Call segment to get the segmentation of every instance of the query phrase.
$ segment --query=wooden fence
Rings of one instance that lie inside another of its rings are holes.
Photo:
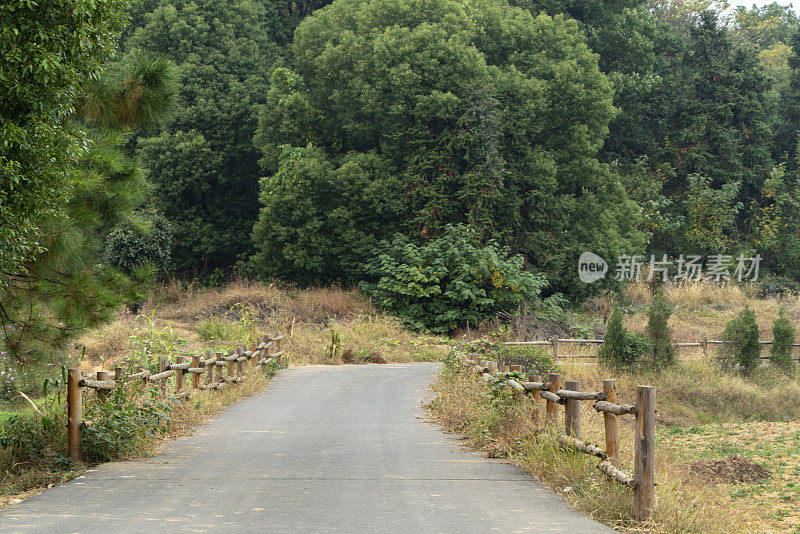
[[[603,391],[595,392],[581,391],[581,382],[575,381],[562,381],[559,373],[550,373],[548,377],[521,383],[508,377],[504,386],[520,394],[530,394],[534,405],[534,424],[539,426],[537,403],[543,399],[545,403],[545,423],[551,428],[557,428],[559,406],[565,406],[565,433],[557,436],[558,443],[564,447],[599,458],[598,469],[609,478],[633,490],[634,494],[633,516],[636,520],[645,521],[650,517],[654,508],[655,430],[655,389],[650,386],[637,386],[637,401],[635,405],[617,404],[615,400],[615,379],[603,380]],[[636,419],[636,434],[634,448],[634,474],[630,475],[619,469],[618,416],[634,415]],[[593,401],[593,408],[604,415],[605,449],[581,439],[581,401]],[[472,360],[463,362],[475,373],[489,380],[494,378],[497,372],[523,371],[520,365],[507,366],[484,360],[479,356],[472,356]]]
[[[272,362],[280,363],[285,353],[280,350],[284,335],[279,335],[274,337],[264,336],[249,347],[243,346],[228,350],[226,355],[221,352],[206,351],[205,360],[199,356],[192,356],[190,362],[184,357],[178,357],[175,362],[169,362],[165,357],[159,360],[159,372],[154,374],[146,370],[137,373],[125,374],[121,368],[116,368],[112,377],[110,371],[98,371],[95,377],[84,377],[79,369],[69,369],[67,384],[67,416],[69,457],[76,461],[81,461],[81,433],[83,428],[92,425],[92,421],[83,421],[81,388],[95,389],[101,398],[106,397],[111,391],[137,381],[148,383],[158,383],[161,394],[167,396],[168,379],[175,376],[173,399],[189,399],[193,390],[218,390],[229,384],[242,382],[248,370],[258,367],[263,370]],[[191,386],[186,385],[187,375],[191,376]],[[203,374],[205,384],[201,384]]]
[[[521,341],[516,341],[504,342],[503,344],[507,346],[547,346],[551,347],[552,355],[554,360],[570,358],[597,358],[597,354],[559,354],[561,344],[580,345],[580,344],[597,345],[602,345],[605,339],[594,339],[562,338],[554,337],[549,340]],[[704,356],[708,357],[708,347],[711,345],[720,345],[727,342],[719,340],[708,340],[705,336],[702,340],[695,342],[686,342],[672,343],[675,348],[701,348]],[[773,341],[758,341],[762,345],[771,345]],[[763,360],[770,359],[766,354],[759,357]],[[792,347],[800,347],[800,343],[794,343]],[[791,358],[796,361],[800,361],[800,357]]]

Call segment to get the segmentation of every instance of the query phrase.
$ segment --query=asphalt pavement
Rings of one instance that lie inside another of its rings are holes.
[[[154,532],[375,533],[480,533],[488,532],[597,533],[614,531],[571,509],[564,501],[513,465],[464,450],[454,436],[445,434],[427,420],[423,403],[430,395],[427,387],[439,371],[436,364],[407,364],[403,365],[311,366],[281,371],[262,394],[240,401],[190,436],[174,440],[162,453],[150,458],[104,464],[75,479],[0,511],[0,533],[150,533]]]

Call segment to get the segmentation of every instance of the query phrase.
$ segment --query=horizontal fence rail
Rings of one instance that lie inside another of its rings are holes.
[[[596,339],[562,338],[554,337],[549,340],[515,341],[502,342],[506,346],[544,346],[551,347],[552,355],[554,360],[575,358],[578,359],[593,359],[598,357],[597,354],[573,354],[571,355],[559,354],[560,344],[572,344],[579,345],[583,344],[592,345],[601,345],[605,343],[604,339]],[[703,355],[708,357],[708,345],[721,345],[729,342],[718,340],[711,340],[704,338],[700,341],[694,342],[679,342],[671,344],[677,348],[687,348],[698,347],[702,348]],[[772,345],[774,341],[768,340],[759,340],[760,345]],[[761,355],[759,359],[766,360],[771,358],[767,355]],[[800,343],[794,343],[792,347],[800,347]],[[800,356],[791,359],[796,361],[800,361]]]
[[[545,424],[552,428],[557,427],[559,406],[564,406],[565,433],[557,435],[556,440],[562,447],[599,458],[597,468],[610,479],[632,489],[634,494],[633,517],[640,522],[650,518],[654,508],[655,438],[655,389],[650,386],[637,386],[637,401],[635,405],[616,404],[615,379],[603,380],[603,390],[594,392],[582,391],[580,381],[563,381],[559,373],[552,373],[545,377],[521,383],[507,376],[504,385],[514,393],[522,395],[530,394],[534,405],[532,416],[535,427],[539,427],[538,401],[545,400]],[[618,416],[635,415],[636,433],[634,448],[634,474],[628,474],[619,468],[619,433]],[[581,401],[593,401],[593,408],[603,415],[604,423],[605,449],[581,439]],[[520,365],[502,366],[492,361],[482,360],[480,356],[472,356],[470,360],[465,360],[461,363],[471,372],[488,380],[494,379],[501,373],[523,371]]]
[[[286,353],[280,350],[284,335],[266,336],[262,337],[249,347],[243,346],[228,350],[227,355],[220,352],[206,351],[205,359],[198,355],[191,356],[191,361],[187,361],[186,357],[177,357],[175,362],[169,362],[167,358],[159,359],[159,373],[152,373],[148,370],[132,373],[125,373],[121,367],[115,368],[113,375],[108,371],[98,371],[94,377],[83,375],[80,369],[68,369],[67,386],[67,416],[69,457],[78,462],[82,461],[81,440],[82,429],[94,423],[83,420],[82,399],[82,388],[95,390],[101,399],[106,398],[112,390],[137,382],[157,385],[162,396],[167,396],[168,380],[175,376],[174,392],[169,397],[176,400],[189,399],[193,390],[218,390],[229,384],[235,384],[243,381],[248,371],[256,369],[266,370],[271,363],[284,365]],[[205,384],[200,383],[205,374]],[[188,378],[190,386],[185,385]]]

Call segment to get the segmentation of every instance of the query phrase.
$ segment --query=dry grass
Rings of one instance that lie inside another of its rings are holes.
[[[698,342],[705,336],[709,339],[719,339],[727,322],[748,305],[755,311],[760,332],[761,338],[767,340],[772,338],[771,328],[780,308],[784,307],[790,319],[800,323],[800,296],[788,294],[779,297],[757,298],[755,286],[745,284],[715,284],[708,282],[696,282],[665,286],[665,295],[668,301],[675,306],[670,322],[675,342]],[[632,305],[635,312],[625,317],[625,325],[632,329],[642,331],[647,323],[646,308],[652,300],[652,291],[646,283],[630,283],[624,290],[625,301]],[[692,350],[680,349],[690,354]]]
[[[220,288],[202,289],[173,281],[163,286],[138,317],[122,314],[112,323],[83,337],[75,344],[74,359],[79,359],[82,349],[86,345],[86,356],[81,364],[84,369],[94,371],[113,367],[114,362],[132,356],[141,338],[167,338],[170,349],[161,355],[171,358],[181,355],[186,356],[219,346],[228,347],[252,342],[258,335],[280,333],[288,336],[282,348],[291,353],[292,364],[343,364],[341,355],[348,351],[359,356],[354,361],[365,361],[370,353],[374,361],[401,362],[438,360],[449,350],[446,339],[416,335],[406,330],[396,318],[377,311],[359,291],[328,287],[300,290],[245,280],[241,280]],[[336,345],[331,353],[332,336]]]
[[[452,375],[445,373],[433,387],[438,397],[430,405],[435,418],[449,430],[465,435],[474,447],[484,450],[490,456],[506,456],[533,474],[579,509],[598,520],[623,531],[642,531],[660,533],[690,532],[713,533],[753,532],[755,527],[753,509],[746,503],[734,503],[725,489],[688,476],[678,458],[659,447],[657,462],[656,512],[649,525],[635,525],[631,519],[632,493],[618,484],[608,481],[596,468],[596,462],[588,456],[563,450],[555,442],[555,429],[534,427],[531,417],[533,407],[527,399],[493,405],[484,380],[462,374]],[[603,444],[602,418],[586,403],[582,404],[582,433],[584,439]],[[620,428],[621,460],[623,468],[630,472],[634,429],[632,422],[622,419]],[[543,402],[538,410],[543,412]]]

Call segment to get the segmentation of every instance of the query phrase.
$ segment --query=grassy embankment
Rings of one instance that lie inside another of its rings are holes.
[[[604,522],[622,529],[661,532],[800,532],[800,511],[796,506],[800,493],[800,375],[764,368],[747,377],[719,372],[710,358],[704,359],[700,351],[681,351],[686,360],[659,374],[613,371],[575,360],[558,364],[564,378],[581,380],[584,390],[600,391],[603,378],[617,378],[618,400],[634,403],[636,384],[655,385],[657,392],[657,512],[651,525],[634,525],[630,520],[631,492],[604,480],[591,458],[558,449],[551,431],[532,427],[530,403],[495,400],[483,380],[445,373],[435,386],[438,397],[431,405],[434,415],[446,428],[464,435],[472,446],[485,450],[491,456],[507,456],[561,493],[578,508]],[[668,289],[667,296],[676,307],[670,323],[675,341],[696,341],[704,335],[717,340],[726,322],[747,303],[757,311],[762,339],[771,339],[771,323],[781,305],[798,322],[798,299],[758,299],[735,287],[720,288],[698,287]],[[649,294],[636,285],[628,291],[626,325],[634,330],[644,328]],[[582,403],[582,437],[603,446],[603,419],[586,403]],[[621,419],[622,464],[632,471],[633,417]],[[512,349],[506,354],[519,356],[519,349]]]
[[[242,281],[214,289],[204,289],[173,283],[160,288],[138,317],[120,312],[113,322],[86,334],[75,342],[73,350],[62,363],[90,372],[113,369],[118,364],[150,366],[161,357],[189,356],[213,348],[223,349],[251,342],[259,335],[281,333],[287,336],[282,348],[290,354],[290,365],[384,362],[405,362],[438,359],[448,351],[443,339],[416,335],[404,330],[396,319],[379,312],[359,292],[330,288],[295,290]],[[0,505],[36,492],[48,486],[73,477],[83,469],[63,460],[66,453],[66,433],[59,431],[52,433],[38,460],[20,462],[10,448],[0,449]],[[173,405],[167,434],[138,439],[134,450],[124,456],[132,457],[149,455],[163,445],[165,439],[185,434],[230,404],[263,389],[269,378],[255,372],[243,383],[218,392],[199,392],[188,402]],[[58,367],[52,363],[45,369],[26,368],[27,376],[36,376],[20,389],[33,396],[37,408],[47,417],[63,417],[63,399],[51,394],[42,399],[40,379]],[[34,408],[19,396],[14,403],[6,404],[0,412],[0,421],[14,415],[34,415]],[[56,418],[56,424],[62,427],[64,422]]]

